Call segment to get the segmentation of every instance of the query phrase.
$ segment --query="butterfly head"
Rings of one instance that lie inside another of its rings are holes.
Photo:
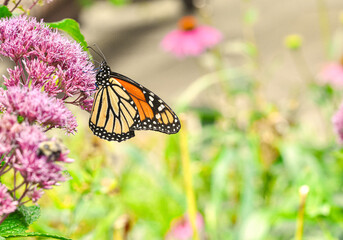
[[[110,77],[111,71],[110,67],[109,67],[105,61],[102,61],[101,66],[100,64],[100,69],[98,71],[96,75],[96,83],[99,87],[99,85],[104,85],[108,84],[108,81]]]

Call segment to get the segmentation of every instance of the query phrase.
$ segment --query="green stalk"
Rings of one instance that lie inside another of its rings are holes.
[[[309,191],[309,187],[306,185],[302,185],[299,190],[300,196],[300,204],[298,212],[296,229],[295,236],[295,240],[302,240],[303,238],[304,219],[305,207],[307,196]]]
[[[188,136],[186,123],[182,117],[181,115],[182,130],[181,128],[180,135],[180,145],[181,157],[183,173],[183,178],[187,201],[187,210],[189,218],[193,232],[193,239],[195,240],[199,240],[199,235],[197,229],[196,223],[197,209],[194,191],[193,187],[192,176],[190,165],[190,158],[188,146],[188,139],[187,141]]]

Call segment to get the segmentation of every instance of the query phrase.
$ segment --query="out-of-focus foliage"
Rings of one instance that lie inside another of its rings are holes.
[[[113,4],[114,5],[119,6],[130,3],[132,1],[128,0],[106,0],[109,2]],[[81,5],[85,7],[88,7],[92,5],[96,0],[78,0]]]
[[[223,58],[215,49],[211,53],[218,63],[211,73],[195,81],[179,99],[179,108],[175,111],[184,113],[182,117],[187,124],[181,131],[187,131],[194,191],[196,196],[198,211],[203,215],[205,223],[204,231],[207,239],[250,239],[281,240],[294,238],[299,218],[299,188],[304,185],[310,187],[305,208],[303,239],[341,239],[343,235],[342,227],[343,211],[343,153],[336,141],[330,120],[337,107],[337,99],[341,101],[342,93],[329,86],[320,86],[308,81],[308,77],[314,80],[314,74],[309,75],[300,69],[299,73],[305,83],[301,92],[295,92],[285,105],[267,101],[260,89],[264,79],[270,77],[262,74],[264,66],[258,66],[258,47],[248,38],[239,43],[240,53],[247,58],[245,65],[237,68],[225,66]],[[92,136],[86,126],[80,126],[78,134],[64,139],[76,162],[65,172],[71,179],[58,189],[49,191],[40,202],[43,211],[40,220],[33,226],[33,230],[60,234],[75,239],[163,239],[170,228],[172,220],[187,212],[187,199],[184,187],[179,135],[165,136],[157,133],[140,136],[128,143],[108,143]],[[244,20],[248,29],[259,19],[255,9],[247,11]],[[290,48],[295,65],[300,61],[302,44]],[[304,106],[310,106],[311,121],[302,117]]]
[[[342,183],[341,175],[343,170],[342,159],[343,153],[339,151],[333,137],[323,144],[314,135],[291,114],[292,109],[287,112],[288,120],[274,104],[256,101],[251,94],[251,83],[255,78],[242,75],[242,81],[223,82],[232,89],[227,92],[214,90],[216,98],[228,99],[231,103],[229,107],[224,100],[202,108],[183,106],[188,125],[190,154],[192,161],[193,180],[199,211],[204,215],[206,234],[209,239],[291,239],[294,235],[299,204],[298,188],[303,185],[308,185],[310,189],[306,208],[304,236],[310,239],[325,239],[325,236],[341,236],[340,220],[343,216]],[[77,135],[65,139],[76,162],[66,173],[72,178],[57,190],[48,191],[41,203],[43,209],[41,218],[33,229],[66,235],[73,239],[112,239],[117,234],[127,231],[131,239],[161,239],[167,232],[173,219],[183,214],[187,208],[185,194],[183,188],[179,140],[179,135],[165,137],[162,143],[150,138],[143,143],[138,141],[134,144],[105,143],[90,134],[84,125]],[[317,88],[308,95],[332,95],[330,88]],[[247,102],[245,108],[232,104],[238,100]]]

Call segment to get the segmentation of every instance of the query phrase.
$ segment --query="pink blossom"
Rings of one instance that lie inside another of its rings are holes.
[[[8,214],[15,211],[17,207],[18,203],[18,202],[13,200],[13,199],[8,192],[6,186],[0,183],[0,216],[5,215],[3,214]]]
[[[192,239],[193,233],[192,227],[188,216],[186,215],[185,215],[180,218],[177,219],[172,222],[171,227],[167,234],[166,239],[169,240],[185,240]],[[196,224],[198,232],[202,232],[201,231],[204,225],[204,221],[202,216],[199,212],[196,217]]]
[[[0,155],[3,155],[9,153],[15,145],[15,139],[19,133],[22,129],[22,125],[17,122],[17,117],[6,113],[1,115],[0,120]]]
[[[196,26],[195,20],[192,16],[188,16],[181,19],[179,23],[180,29],[173,30],[165,36],[161,43],[161,45],[164,50],[172,53],[178,57],[182,57],[191,55],[195,56],[199,55],[205,51],[205,50],[214,46],[220,42],[222,38],[222,34],[216,29],[212,27],[208,26]]]
[[[342,88],[343,86],[343,64],[338,62],[331,62],[333,63],[329,63],[324,66],[319,74],[319,78],[323,83],[331,85],[333,87],[338,88]]]
[[[14,168],[19,171],[25,180],[31,184],[37,184],[40,188],[47,189],[51,189],[53,185],[59,185],[58,182],[62,182],[66,180],[65,179],[62,173],[63,167],[53,162],[48,162],[44,156],[39,157],[32,151],[26,149],[22,151],[16,150],[16,163],[14,164]]]
[[[24,85],[43,90],[52,96],[58,96],[65,100],[70,97],[76,96],[76,99],[70,103],[77,105],[86,110],[90,109],[89,104],[93,90],[94,90],[95,78],[94,66],[89,60],[87,53],[83,51],[79,44],[66,38],[56,31],[49,28],[42,22],[37,22],[35,18],[31,18],[23,16],[9,18],[4,18],[0,20],[0,54],[9,57],[13,60],[16,65],[13,69],[8,69],[9,77],[4,77],[5,81],[4,83],[7,87],[14,86]]]
[[[3,159],[5,163],[0,169],[0,176],[12,168],[21,174],[22,178],[26,184],[27,188],[25,192],[29,195],[34,197],[37,201],[39,195],[37,192],[36,186],[43,189],[50,189],[53,185],[57,185],[61,182],[65,181],[65,177],[63,175],[64,168],[57,163],[61,162],[66,163],[73,161],[67,157],[68,150],[61,153],[56,161],[49,161],[49,156],[42,155],[38,157],[38,148],[41,143],[48,140],[41,127],[36,125],[31,125],[25,120],[19,124],[16,116],[6,112],[0,116],[0,137],[2,141],[0,146],[5,146],[7,148]],[[13,153],[9,153],[13,149]]]
[[[44,141],[49,140],[47,138],[39,126],[26,125],[23,129],[18,135],[16,139],[16,144],[18,147],[15,151],[15,157],[12,163],[14,168],[19,171],[25,181],[31,185],[36,185],[44,189],[50,189],[54,185],[58,185],[59,181],[60,182],[66,181],[63,175],[63,167],[56,163],[48,160],[48,156],[38,156],[38,148],[40,143]],[[61,162],[71,162],[71,159],[67,158],[66,154],[61,154],[58,160]]]
[[[14,61],[15,67],[7,69],[8,75],[4,80],[7,90],[0,88],[0,108],[1,112],[0,119],[0,154],[2,158],[2,163],[0,167],[0,179],[12,172],[8,179],[13,179],[11,195],[5,186],[0,184],[0,215],[3,215],[1,222],[19,206],[25,203],[29,197],[35,204],[44,193],[42,189],[49,189],[65,180],[62,164],[72,162],[68,157],[68,151],[65,147],[60,149],[52,148],[42,152],[42,146],[51,146],[43,144],[54,143],[54,140],[48,139],[44,132],[52,128],[64,128],[69,133],[75,133],[77,125],[75,118],[71,112],[65,107],[64,103],[70,103],[89,111],[92,101],[90,96],[94,88],[95,76],[92,65],[86,53],[82,51],[80,45],[60,35],[57,31],[49,29],[42,22],[38,23],[34,18],[20,16],[18,17],[0,19],[0,53]],[[68,98],[72,98],[71,102]]]
[[[340,142],[343,143],[343,104],[342,104],[339,109],[334,115],[332,118],[332,121],[334,128],[335,131],[338,136]]]
[[[72,113],[65,107],[63,101],[59,99],[53,97],[49,97],[48,94],[38,89],[30,89],[26,87],[21,88],[19,87],[9,87],[7,91],[0,89],[0,104],[3,105],[8,113],[13,113],[21,116],[25,118],[30,124],[36,121],[43,126],[51,128],[51,127],[62,128],[66,129],[68,133],[75,133],[77,125],[76,120]]]
[[[36,187],[33,189],[27,194],[30,199],[31,199],[33,203],[35,203],[41,198],[44,193],[44,191],[40,189],[36,189],[38,188]]]

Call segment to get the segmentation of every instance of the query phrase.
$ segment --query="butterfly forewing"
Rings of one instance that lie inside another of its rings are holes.
[[[103,139],[111,141],[118,141],[118,142],[126,140],[134,136],[134,131],[131,130],[132,125],[137,123],[139,119],[135,105],[131,98],[124,88],[117,82],[110,78],[112,84],[105,86],[100,86],[100,87],[95,94],[95,98],[92,109],[89,125],[94,134]]]

